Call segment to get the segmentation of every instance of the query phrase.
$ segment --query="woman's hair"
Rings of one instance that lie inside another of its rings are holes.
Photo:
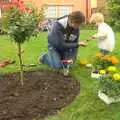
[[[99,23],[104,22],[104,17],[102,13],[93,13],[91,17],[90,22],[101,22]]]
[[[85,17],[83,13],[79,11],[75,11],[73,12],[68,15],[68,19],[73,22],[75,23],[82,24],[84,21],[85,23]]]

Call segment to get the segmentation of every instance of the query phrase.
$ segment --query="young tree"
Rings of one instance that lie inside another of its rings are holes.
[[[37,34],[36,30],[41,16],[43,14],[38,15],[38,14],[34,8],[30,8],[26,7],[26,5],[22,2],[24,1],[18,0],[10,0],[12,1],[7,4],[3,6],[4,10],[4,14],[2,18],[2,20],[9,36],[13,38],[13,40],[16,44],[18,48],[18,54],[20,69],[20,80],[23,87],[23,72],[22,55],[22,50],[21,46],[26,40],[30,40],[30,37]]]

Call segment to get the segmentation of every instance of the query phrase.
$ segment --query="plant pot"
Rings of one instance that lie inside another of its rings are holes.
[[[100,78],[102,76],[100,74],[92,71],[91,73],[91,77],[94,78]]]
[[[98,92],[98,96],[101,100],[107,104],[115,103],[120,102],[120,97],[116,98],[112,97],[110,97],[104,93],[99,90]]]

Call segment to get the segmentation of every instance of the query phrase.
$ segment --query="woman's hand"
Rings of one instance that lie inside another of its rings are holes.
[[[78,46],[83,46],[84,47],[88,45],[88,42],[84,41],[80,41],[78,44],[80,45]]]

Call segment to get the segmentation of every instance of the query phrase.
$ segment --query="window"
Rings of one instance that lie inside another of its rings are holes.
[[[1,13],[2,15],[1,11],[2,12],[0,7],[0,18],[2,17]]]
[[[68,15],[71,11],[72,13],[72,6],[59,6],[59,17],[66,15]]]
[[[97,0],[91,0],[91,8],[97,8]]]
[[[51,5],[49,5],[47,9],[45,11],[45,16],[48,18],[56,18],[57,16],[57,6]]]
[[[67,15],[72,12],[72,5],[49,5],[48,5],[46,10],[45,8],[45,14],[46,18],[56,18],[61,17],[65,15]]]

